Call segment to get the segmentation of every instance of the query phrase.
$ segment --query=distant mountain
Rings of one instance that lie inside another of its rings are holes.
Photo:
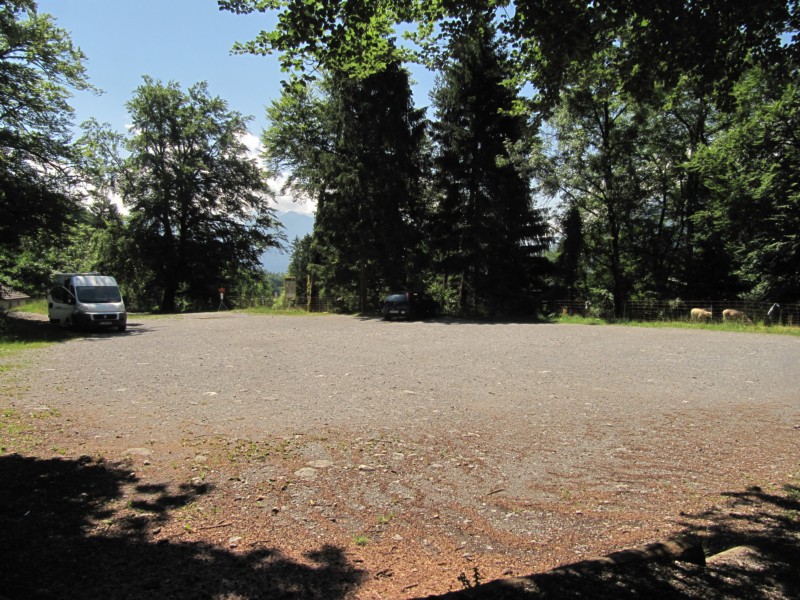
[[[311,215],[290,211],[286,212],[278,212],[277,215],[284,227],[283,233],[287,236],[286,252],[278,250],[270,250],[264,253],[261,258],[261,263],[267,271],[275,273],[287,273],[290,260],[290,246],[295,238],[301,238],[313,232],[314,217]]]

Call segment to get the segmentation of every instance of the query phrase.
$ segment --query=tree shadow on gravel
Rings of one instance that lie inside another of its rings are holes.
[[[167,540],[153,541],[150,536],[158,524],[170,518],[170,511],[187,505],[208,491],[208,487],[185,485],[171,495],[166,486],[138,485],[135,475],[121,465],[111,465],[85,457],[77,460],[41,459],[6,454],[0,461],[0,598],[11,600],[151,598],[192,599],[280,599],[287,598],[340,599],[359,585],[365,575],[349,564],[340,548],[326,546],[307,556],[309,564],[296,563],[274,550],[264,549],[248,552],[230,552],[209,544]],[[147,500],[128,504],[127,518],[116,514],[130,488],[147,496]]]
[[[662,599],[725,600],[788,600],[800,598],[800,488],[788,484],[781,494],[769,494],[756,487],[743,492],[723,494],[728,500],[725,506],[695,515],[684,514],[682,539],[702,556],[710,556],[706,564],[688,562],[668,553],[632,551],[615,553],[604,558],[564,566],[548,572],[472,586],[468,577],[461,577],[467,589],[438,596],[429,596],[428,599],[534,600],[578,599],[607,600]]]

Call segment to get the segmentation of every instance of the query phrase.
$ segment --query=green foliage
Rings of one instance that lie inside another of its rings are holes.
[[[646,190],[640,178],[641,167],[642,123],[648,118],[646,107],[640,106],[624,95],[613,71],[606,66],[615,60],[615,52],[584,68],[575,84],[565,91],[552,123],[556,131],[557,147],[550,150],[550,163],[544,174],[544,184],[552,194],[561,196],[569,209],[577,208],[581,214],[588,267],[593,279],[590,283],[612,291],[614,308],[620,313],[631,291],[632,268],[631,256],[636,242],[637,230],[634,218],[642,212]]]
[[[85,77],[84,54],[72,45],[67,32],[55,26],[53,19],[48,15],[37,13],[36,4],[33,0],[6,0],[0,4],[0,138],[0,257],[4,264],[0,272],[0,280],[9,284],[14,277],[25,277],[27,269],[21,268],[11,275],[6,266],[24,239],[44,235],[62,236],[79,212],[71,185],[74,179],[69,167],[75,162],[70,142],[69,130],[72,112],[68,102],[72,89],[91,89]],[[33,281],[23,280],[22,285],[35,285]]]
[[[571,300],[579,295],[584,286],[586,273],[583,259],[583,255],[585,251],[581,211],[574,205],[567,208],[561,219],[560,230],[561,235],[555,260],[556,276],[558,280],[557,288],[554,292],[554,296]]]
[[[236,43],[234,52],[261,55],[279,53],[283,71],[303,74],[305,79],[319,68],[361,78],[381,72],[391,64],[411,57],[411,52],[398,48],[393,42],[393,25],[410,17],[409,5],[391,0],[372,0],[368,2],[328,2],[309,0],[299,2],[283,0],[218,0],[219,8],[239,14],[246,14],[271,10],[280,11],[274,31],[263,31],[252,41]]]
[[[217,298],[217,287],[253,286],[260,276],[259,258],[266,248],[280,245],[267,180],[254,160],[250,159],[242,139],[248,119],[229,109],[222,99],[210,96],[205,83],[196,84],[185,92],[175,83],[164,84],[146,77],[128,105],[134,127],[123,145],[129,154],[125,159],[119,157],[120,139],[106,128],[90,122],[82,142],[87,170],[95,178],[97,190],[118,189],[131,213],[124,221],[114,223],[95,239],[98,261],[107,271],[119,274],[126,293],[142,306],[157,306],[168,313],[179,308],[211,306]]]
[[[693,165],[708,183],[712,195],[708,210],[697,217],[710,219],[712,232],[725,240],[726,250],[732,258],[738,276],[750,298],[774,301],[796,301],[800,294],[800,152],[797,141],[800,130],[800,87],[793,81],[783,84],[762,70],[754,69],[734,88],[737,110],[729,117],[725,128],[707,149],[696,157]]]
[[[308,290],[306,288],[309,276],[312,272],[311,268],[312,260],[312,245],[313,239],[312,235],[308,234],[301,238],[295,238],[291,246],[291,256],[288,271],[288,275],[295,278],[297,282],[299,295],[307,295]]]
[[[431,222],[432,244],[436,257],[436,269],[452,289],[458,289],[460,313],[470,310],[507,313],[522,309],[520,300],[537,288],[542,274],[542,253],[546,244],[547,228],[540,213],[532,206],[528,173],[519,165],[526,165],[533,133],[526,125],[524,117],[512,113],[518,91],[504,85],[510,73],[488,15],[476,12],[469,16],[470,22],[463,35],[451,42],[452,59],[445,67],[432,96],[437,118],[433,125],[435,209]]]
[[[566,294],[610,293],[618,315],[628,298],[738,296],[794,300],[798,296],[796,221],[796,137],[795,92],[786,85],[796,79],[800,46],[796,1],[777,0],[755,3],[744,0],[650,3],[603,0],[588,3],[571,0],[534,0],[513,4],[504,0],[467,1],[379,0],[375,2],[295,2],[287,0],[219,0],[220,7],[239,13],[277,11],[277,27],[238,47],[239,52],[280,53],[286,70],[307,82],[313,70],[334,71],[360,78],[379,72],[399,56],[412,56],[444,71],[443,81],[466,69],[463,41],[475,32],[475,15],[482,15],[499,30],[498,45],[510,54],[502,77],[506,85],[533,84],[532,104],[515,97],[504,111],[521,114],[527,105],[542,111],[530,115],[533,121],[549,118],[546,130],[558,139],[533,161],[541,190],[559,198],[569,218],[563,225],[581,234],[564,236],[557,251],[558,281]],[[436,268],[444,279],[435,283],[442,299],[458,288],[461,308],[469,295],[481,300],[478,272],[488,273],[485,232],[467,230],[467,214],[456,218],[462,173],[481,161],[449,159],[443,152],[439,158],[439,231],[432,234],[438,261]],[[356,263],[348,253],[327,250],[325,258],[350,280],[374,265]],[[473,98],[467,76],[452,86],[451,105],[465,110]],[[393,47],[396,26],[402,24],[413,44],[411,51]],[[351,184],[353,179],[323,178],[314,181],[318,192]],[[440,124],[438,134],[454,147],[468,148],[469,139],[450,133]],[[750,67],[762,68],[770,77],[755,85]],[[307,87],[294,79],[286,89],[307,94]],[[296,112],[294,121],[305,140],[304,118]],[[489,219],[486,228],[503,238],[502,229]],[[500,282],[519,281],[497,268]],[[496,289],[498,278],[487,277],[487,289]]]
[[[288,186],[318,199],[313,242],[303,248],[294,269],[303,269],[314,278],[314,296],[320,291],[340,298],[352,310],[376,306],[381,295],[388,288],[403,286],[420,271],[415,262],[420,241],[421,208],[418,187],[421,173],[423,132],[422,113],[412,107],[408,73],[393,63],[386,70],[361,80],[353,79],[339,73],[330,73],[320,86],[286,90],[267,112],[272,124],[263,137],[270,166],[276,171],[290,169]]]
[[[52,280],[52,273],[57,272],[80,272],[93,270],[93,264],[91,246],[95,231],[89,223],[79,222],[65,228],[63,234],[56,236],[51,232],[44,230],[21,238],[14,252],[0,250],[0,272],[4,273],[5,281],[14,288],[33,296],[43,296]]]
[[[625,48],[612,65],[626,92],[642,100],[661,87],[672,88],[684,74],[698,79],[704,91],[724,100],[751,58],[766,64],[777,64],[796,55],[798,38],[781,37],[782,33],[797,31],[797,9],[795,1],[771,0],[755,3],[747,0],[631,3],[627,0],[602,0],[581,3],[574,0],[529,0],[512,4],[507,0],[372,0],[368,2],[336,2],[281,0],[218,0],[219,8],[239,14],[276,12],[275,28],[260,33],[255,40],[236,44],[234,51],[255,54],[278,53],[283,69],[306,81],[316,70],[333,70],[361,78],[379,72],[394,61],[416,59],[439,67],[451,53],[450,40],[462,36],[470,26],[468,15],[479,11],[491,16],[512,52],[514,82],[532,82],[547,106],[557,104],[562,87],[571,82],[575,73],[613,47]],[[403,25],[411,44],[394,44],[397,25]]]

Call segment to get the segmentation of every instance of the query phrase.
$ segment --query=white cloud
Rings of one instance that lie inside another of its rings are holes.
[[[289,194],[283,194],[281,191],[286,182],[286,176],[281,176],[269,179],[269,185],[275,193],[275,208],[280,212],[295,212],[308,215],[313,215],[316,209],[316,202],[311,199],[306,197],[296,198]],[[248,149],[248,155],[252,158],[257,160],[263,167],[263,161],[262,157],[263,149],[260,138],[252,133],[248,132],[242,136],[241,140]]]
[[[242,137],[241,140],[248,149],[249,156],[258,160],[261,161],[262,145],[259,137],[247,131]]]
[[[281,212],[294,212],[302,214],[313,215],[316,209],[316,202],[309,198],[305,197],[296,197],[290,194],[282,193],[281,191],[286,182],[286,176],[279,177],[270,179],[269,183],[271,187],[276,193],[275,201],[277,210]]]

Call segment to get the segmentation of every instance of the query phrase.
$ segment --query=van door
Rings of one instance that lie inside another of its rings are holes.
[[[48,293],[48,316],[51,324],[68,325],[72,325],[72,315],[75,308],[75,300],[74,296],[70,294],[68,290],[61,286],[56,285]]]

